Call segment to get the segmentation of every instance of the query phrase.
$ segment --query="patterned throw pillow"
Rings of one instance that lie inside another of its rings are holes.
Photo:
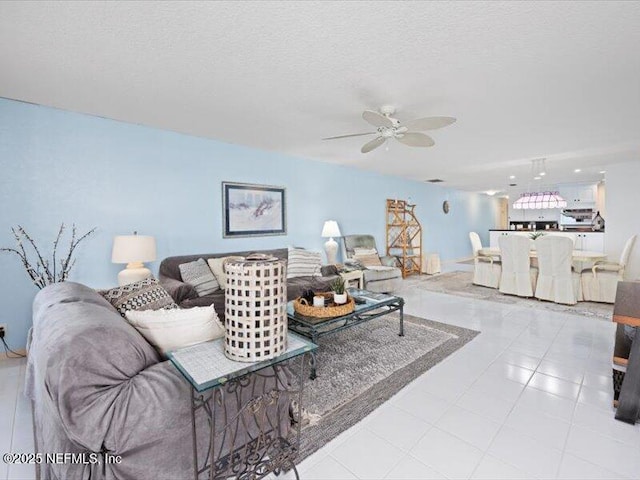
[[[136,310],[149,310],[170,309],[179,308],[167,291],[161,286],[155,278],[151,277],[140,281],[99,292],[103,297],[109,301],[120,314],[124,317],[127,311]]]
[[[290,248],[288,253],[287,278],[315,276],[322,276],[321,271],[321,256],[320,252],[311,251],[302,249],[296,249]]]
[[[193,286],[200,297],[210,294],[220,289],[220,287],[216,279],[208,265],[204,259],[201,258],[195,261],[178,265],[183,282],[187,283]]]

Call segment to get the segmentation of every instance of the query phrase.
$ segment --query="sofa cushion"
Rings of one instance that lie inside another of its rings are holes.
[[[134,310],[146,310],[169,309],[179,308],[167,291],[161,286],[155,278],[151,277],[140,281],[106,290],[99,292],[104,298],[108,300],[123,317],[127,311]]]
[[[377,267],[367,268],[363,273],[365,283],[391,279],[396,278],[401,278],[402,274],[400,268],[392,267],[381,266]]]
[[[318,252],[302,249],[290,248],[288,256],[287,273],[287,278],[306,277],[310,277],[321,276],[321,254]]]
[[[292,300],[301,296],[302,292],[307,289],[311,289],[315,292],[323,292],[330,291],[331,287],[330,286],[333,281],[339,277],[335,276],[319,277],[296,277],[287,280],[287,297],[288,301]]]
[[[150,343],[156,347],[161,354],[165,356],[170,351],[223,337],[225,331],[212,305],[205,307],[197,307],[189,309],[163,309],[154,311],[150,310],[142,311],[126,311],[126,318]]]
[[[206,295],[212,293],[220,288],[219,284],[207,263],[204,259],[201,258],[195,261],[182,264],[180,264],[179,268],[183,282],[184,282],[193,286],[199,296]]]
[[[221,289],[226,289],[226,276],[225,267],[226,263],[233,261],[242,261],[246,257],[238,256],[225,256],[227,257],[210,258],[207,262],[209,267],[215,276],[219,284]]]

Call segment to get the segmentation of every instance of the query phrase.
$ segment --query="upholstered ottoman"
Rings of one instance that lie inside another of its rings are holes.
[[[380,293],[387,293],[395,291],[399,288],[402,278],[402,274],[400,269],[396,267],[380,266],[370,266],[363,271],[364,281],[364,288],[370,291]]]

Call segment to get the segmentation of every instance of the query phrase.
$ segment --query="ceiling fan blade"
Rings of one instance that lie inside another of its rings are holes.
[[[393,126],[393,122],[387,117],[375,111],[365,110],[362,115],[363,119],[372,125],[376,127],[386,127],[390,128]]]
[[[405,123],[409,130],[415,130],[419,131],[439,129],[450,125],[456,121],[456,118],[450,117],[427,117],[413,120]]]
[[[324,138],[321,140],[328,140],[345,138],[352,137],[370,135],[378,133],[379,132],[365,132],[367,133],[350,134],[335,136]]]
[[[425,134],[416,132],[410,132],[395,137],[398,141],[406,145],[416,147],[429,147],[435,144],[434,140],[429,136]]]
[[[361,152],[363,153],[367,153],[382,145],[387,139],[387,137],[383,137],[381,136],[372,140],[367,143],[361,148]]]

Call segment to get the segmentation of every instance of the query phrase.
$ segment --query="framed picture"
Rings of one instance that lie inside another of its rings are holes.
[[[275,186],[222,182],[223,206],[223,234],[224,238],[255,236],[280,235],[286,235],[286,207],[285,188]]]

